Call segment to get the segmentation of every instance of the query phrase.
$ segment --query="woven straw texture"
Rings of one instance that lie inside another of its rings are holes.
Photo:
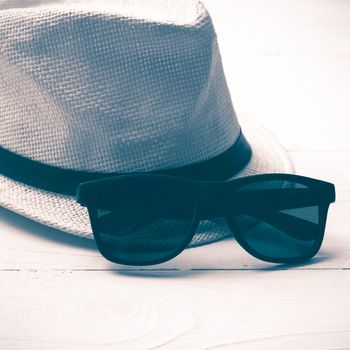
[[[154,8],[162,10],[160,14],[155,11],[155,18],[139,18],[141,9],[135,6],[136,16],[125,17],[125,13],[132,12],[134,1],[115,1],[108,12],[99,8],[98,2],[88,2],[87,6],[60,6],[56,4],[10,9],[0,11],[0,71],[0,109],[1,113],[0,136],[1,146],[32,159],[64,168],[102,172],[121,172],[144,171],[176,167],[211,158],[227,149],[238,136],[239,126],[235,118],[223,73],[219,51],[212,23],[205,9],[193,0],[182,9],[176,1],[151,1],[147,7],[150,16]],[[121,14],[122,4],[128,4]]]
[[[105,173],[147,171],[173,168],[202,161],[216,156],[232,146],[239,134],[240,126],[233,108],[223,71],[216,35],[209,14],[199,2],[190,0],[178,1],[167,0],[149,1],[118,0],[112,1],[22,1],[21,3],[0,0],[0,146],[34,160],[64,168]],[[34,189],[0,175],[0,205],[47,225],[74,234],[91,238],[91,229],[86,210],[77,204],[73,198]],[[292,166],[281,146],[262,128],[244,118],[243,130],[253,148],[254,154],[251,163],[237,176],[244,176],[264,172],[292,172]],[[203,244],[227,236],[229,232],[225,225],[219,221],[202,223],[191,245]]]

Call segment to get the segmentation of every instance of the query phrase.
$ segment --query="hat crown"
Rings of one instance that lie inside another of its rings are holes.
[[[137,1],[140,6],[135,6],[136,1],[115,1],[109,8],[107,0],[101,8],[96,1],[90,1],[83,7],[79,1],[71,1],[68,6],[61,6],[65,1],[42,1],[36,0],[17,8],[9,5],[0,8],[0,146],[27,157],[47,164],[69,169],[99,172],[122,172],[147,171],[178,167],[212,158],[229,148],[238,137],[240,129],[231,102],[223,71],[215,33],[210,17],[204,7],[197,1]]]

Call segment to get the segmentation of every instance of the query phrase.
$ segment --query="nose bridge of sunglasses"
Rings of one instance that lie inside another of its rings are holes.
[[[217,217],[224,216],[226,204],[225,195],[226,188],[226,184],[222,182],[200,182],[200,188],[198,202],[198,214],[200,219],[202,220]]]

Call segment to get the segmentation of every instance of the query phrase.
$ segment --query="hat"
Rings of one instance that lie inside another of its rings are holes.
[[[225,78],[215,31],[209,14],[200,2],[193,0],[127,0],[101,1],[33,0],[19,2],[0,0],[0,205],[43,224],[73,234],[89,238],[93,237],[87,210],[76,202],[74,195],[75,185],[90,179],[128,173],[151,172],[179,172],[193,169],[199,178],[236,178],[260,173],[293,172],[293,167],[288,156],[277,140],[257,122],[234,111]],[[201,224],[190,245],[207,243],[231,235],[223,220],[201,221]]]

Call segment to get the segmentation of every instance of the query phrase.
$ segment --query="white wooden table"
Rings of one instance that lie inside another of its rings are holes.
[[[143,269],[113,265],[100,256],[93,242],[70,236],[27,220],[4,209],[0,209],[0,350],[37,349],[262,349],[350,349],[350,65],[350,1],[314,0],[205,0],[216,26],[225,69],[235,106],[258,119],[277,135],[293,157],[298,173],[328,180],[336,184],[338,200],[330,209],[325,242],[318,256],[307,264],[295,267],[277,266],[255,260],[230,240],[186,251],[171,262]]]

